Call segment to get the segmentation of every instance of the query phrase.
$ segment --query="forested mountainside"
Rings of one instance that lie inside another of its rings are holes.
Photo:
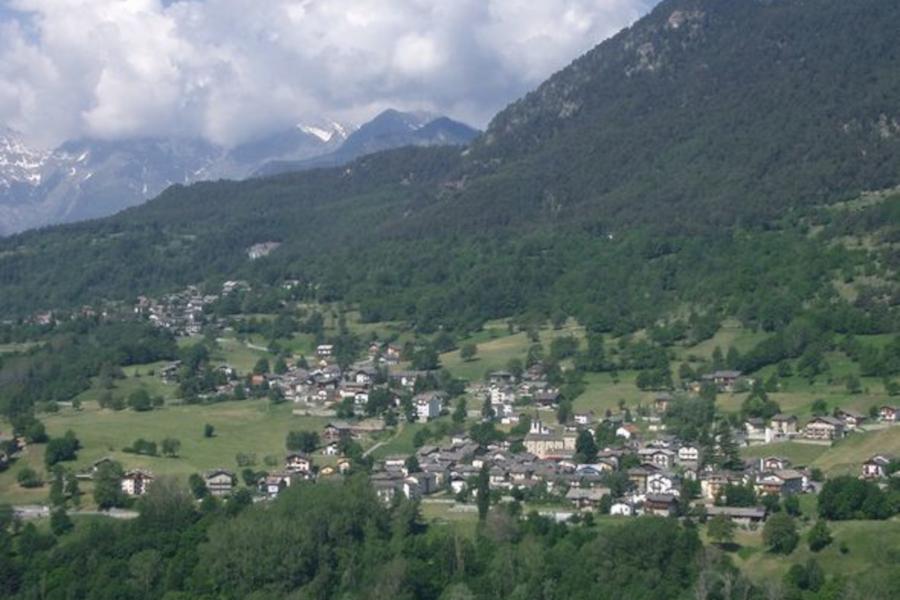
[[[745,315],[749,321],[785,322],[812,306],[843,306],[832,282],[865,274],[862,298],[876,298],[884,310],[881,320],[893,322],[898,198],[888,193],[858,207],[826,208],[836,201],[856,198],[864,189],[886,189],[900,183],[900,118],[896,106],[900,83],[895,36],[900,27],[900,6],[871,0],[849,3],[830,0],[770,2],[667,0],[645,18],[581,58],[500,115],[470,149],[405,149],[365,157],[346,167],[236,183],[209,183],[173,188],[146,205],[105,220],[23,234],[0,242],[0,311],[11,315],[151,293],[209,279],[244,278],[261,284],[300,279],[318,299],[358,302],[366,319],[411,319],[423,329],[477,327],[484,319],[532,311],[544,314],[554,310],[624,329],[643,326],[685,305]],[[867,217],[854,221],[871,245],[842,244],[839,224],[857,208]],[[269,240],[283,244],[265,260],[249,261],[246,248]]]

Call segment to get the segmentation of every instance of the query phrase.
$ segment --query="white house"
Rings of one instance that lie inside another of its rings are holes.
[[[418,420],[424,422],[439,417],[443,407],[443,394],[439,392],[426,392],[416,396],[414,399]]]

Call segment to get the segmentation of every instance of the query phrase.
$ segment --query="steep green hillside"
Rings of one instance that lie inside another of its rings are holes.
[[[596,48],[495,118],[487,133],[468,149],[406,149],[366,157],[347,167],[236,183],[220,182],[173,188],[151,203],[102,221],[32,232],[0,241],[0,315],[9,316],[164,291],[197,282],[242,278],[261,285],[300,279],[310,299],[357,303],[365,320],[406,320],[423,330],[476,328],[488,318],[563,312],[598,330],[631,331],[684,311],[738,315],[746,324],[774,331],[809,309],[852,323],[857,334],[895,331],[898,197],[887,195],[866,206],[823,207],[900,183],[900,121],[895,100],[900,94],[900,67],[894,41],[900,26],[900,6],[879,1],[797,0],[774,2],[667,0],[637,24]],[[245,249],[266,240],[284,243],[270,258],[249,262]],[[859,237],[863,244],[845,244],[847,232]]]

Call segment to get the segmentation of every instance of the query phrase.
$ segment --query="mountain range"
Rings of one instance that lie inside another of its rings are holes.
[[[35,227],[104,217],[153,198],[169,185],[221,179],[237,180],[262,174],[340,165],[369,152],[407,145],[466,144],[478,134],[476,130],[450,119],[424,113],[403,113],[389,109],[358,129],[331,121],[304,124],[231,148],[224,148],[199,139],[133,139],[113,141],[91,139],[68,141],[52,151],[30,148],[15,131],[7,128],[0,129],[0,236]]]
[[[900,6],[876,0],[663,0],[649,15],[582,56],[494,118],[487,129],[465,149],[410,147],[367,154],[343,166],[246,180],[171,186],[156,199],[107,219],[25,233],[0,240],[0,314],[14,314],[158,292],[198,282],[245,279],[263,287],[288,279],[302,282],[314,300],[355,303],[366,320],[412,320],[420,330],[478,328],[486,319],[564,313],[602,330],[635,331],[685,309],[740,316],[750,326],[777,327],[812,309],[820,321],[838,309],[858,319],[859,330],[878,331],[897,319],[900,219],[897,194],[862,196],[867,190],[889,190],[900,184],[900,56],[895,42],[900,26]],[[280,244],[268,257],[250,262],[246,248],[271,241]],[[850,232],[866,239],[866,247],[845,245]],[[299,165],[332,160],[325,153]]]

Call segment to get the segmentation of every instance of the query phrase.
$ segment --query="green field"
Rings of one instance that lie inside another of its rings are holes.
[[[761,531],[754,532],[739,530],[735,540],[742,548],[731,555],[739,568],[756,583],[771,581],[780,582],[790,567],[795,564],[805,564],[808,559],[815,558],[827,573],[838,573],[849,577],[871,573],[887,574],[900,564],[900,520],[895,519],[890,521],[853,521],[828,523],[835,541],[818,553],[811,553],[805,542],[805,537],[795,551],[787,557],[766,552],[762,544]],[[843,555],[839,550],[841,543],[845,544],[850,551]],[[805,535],[808,525],[801,530],[801,537]]]
[[[277,457],[279,466],[286,452],[283,441],[290,430],[320,430],[328,420],[323,418],[295,416],[291,414],[292,406],[288,404],[271,407],[266,399],[201,406],[170,406],[151,412],[118,411],[99,410],[94,403],[87,404],[81,412],[68,409],[44,418],[49,434],[56,437],[71,428],[83,445],[76,462],[65,465],[80,470],[100,458],[109,456],[126,466],[147,468],[157,474],[183,475],[222,466],[239,472],[235,459],[236,453],[255,453],[258,460],[256,469],[271,470],[263,462],[267,455]],[[0,502],[30,502],[46,500],[47,489],[33,491],[20,489],[16,482],[16,473],[25,463],[43,472],[43,446],[31,446],[25,452],[25,456],[6,472],[0,474]],[[168,436],[181,441],[180,457],[174,458],[148,457],[125,453],[121,450],[138,438],[159,442]],[[216,433],[212,439],[203,437],[203,428],[206,423],[213,425]]]
[[[789,459],[793,465],[801,465],[820,468],[827,475],[858,474],[862,463],[875,454],[882,453],[894,456],[900,455],[900,426],[873,431],[853,433],[830,446],[790,442],[753,446],[742,449],[741,453],[744,458],[759,458],[769,456],[780,456]]]
[[[481,331],[461,343],[475,343],[477,347],[477,356],[471,361],[462,361],[458,350],[440,355],[441,364],[457,377],[471,381],[481,381],[490,371],[505,370],[511,359],[518,358],[524,362],[529,348],[532,344],[525,332],[520,332],[510,335],[505,323],[492,322]],[[571,321],[559,329],[544,328],[538,334],[546,352],[554,338],[570,335],[580,339],[584,336],[583,328]]]

